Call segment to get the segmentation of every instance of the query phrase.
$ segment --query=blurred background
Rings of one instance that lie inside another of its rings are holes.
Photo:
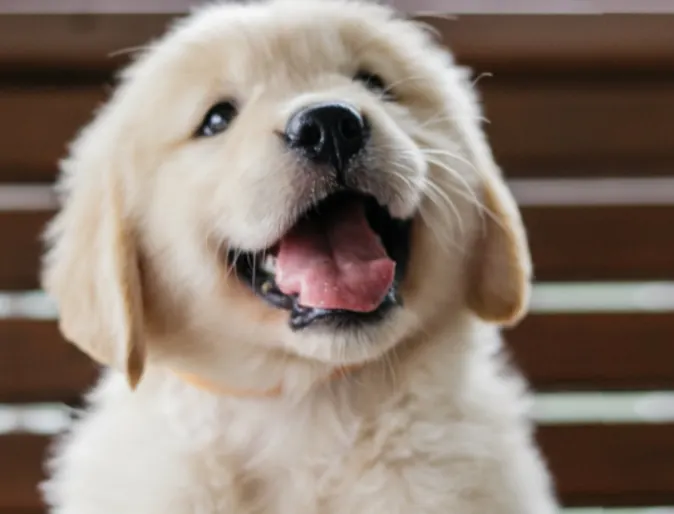
[[[674,514],[674,1],[585,0],[399,0],[392,3],[434,25],[461,62],[472,67],[485,104],[488,131],[495,153],[522,208],[534,257],[536,281],[530,317],[505,335],[514,360],[528,375],[536,392],[537,435],[556,479],[560,497],[570,512]],[[39,233],[55,207],[51,186],[64,146],[112,89],[114,71],[128,60],[128,51],[162,32],[169,21],[197,2],[185,0],[0,0],[0,422],[0,514],[37,514],[43,512],[35,487],[42,476],[42,458],[49,437],[66,428],[80,393],[93,383],[97,370],[82,354],[62,341],[56,329],[53,306],[38,290]]]

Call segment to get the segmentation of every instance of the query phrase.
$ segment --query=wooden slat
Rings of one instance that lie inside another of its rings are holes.
[[[45,211],[0,211],[0,239],[3,243],[0,253],[0,290],[11,290],[34,289],[39,287],[38,274],[40,256],[42,249],[40,238],[46,223],[52,213]]]
[[[39,287],[38,275],[39,259],[42,248],[39,239],[50,214],[46,212],[22,212],[0,211],[0,240],[5,242],[4,251],[0,252],[0,290],[10,290],[33,289]],[[7,251],[8,247],[12,251]]]
[[[651,506],[674,505],[674,424],[650,425],[627,424],[623,425],[556,426],[541,427],[538,437],[553,473],[557,479],[560,496],[567,506]]]
[[[594,72],[625,71],[634,72],[674,70],[674,44],[671,37],[674,26],[674,15],[653,16],[633,14],[629,15],[581,16],[460,16],[456,19],[436,18],[428,20],[442,34],[444,42],[450,46],[460,62],[470,65],[480,72],[503,72],[524,71],[567,75],[571,72],[587,71]]]
[[[516,364],[538,390],[621,390],[674,389],[674,313],[585,313],[581,314],[533,314],[524,319],[517,327],[503,333]]]
[[[674,206],[599,206],[595,207],[584,206],[580,207],[527,207],[522,210],[529,235],[536,279],[540,281],[561,280],[581,281],[586,280],[674,280],[674,238],[668,236],[674,223]]]
[[[92,112],[104,97],[103,85],[85,88],[74,87],[66,88],[10,89],[0,90],[0,111],[2,115],[0,122],[0,137],[4,143],[0,155],[0,180],[9,181],[29,181],[53,179],[57,163],[66,153],[66,146],[77,131],[90,117]]]
[[[579,174],[630,174],[637,175],[674,174],[674,132],[671,128],[671,121],[674,117],[674,80],[586,80],[576,79],[542,80],[534,78],[509,78],[505,76],[480,80],[489,123],[486,128],[499,162],[508,176],[557,176]],[[64,156],[67,144],[108,93],[103,84],[88,87],[28,88],[0,89],[0,111],[3,115],[0,125],[0,137],[3,141],[3,150],[0,154],[0,181],[52,180],[57,160]]]
[[[88,388],[93,385],[98,373],[97,366],[74,346],[66,342],[61,338],[55,322],[47,321],[12,319],[2,319],[0,323],[0,402],[62,402],[75,403]]]
[[[610,314],[595,313],[591,314],[531,314],[516,328],[505,332],[508,350],[514,361],[537,391],[575,390],[629,390],[674,389],[674,313]],[[59,401],[74,402],[94,383],[98,370],[90,359],[61,338],[54,321],[0,320],[0,402],[42,402]]]
[[[648,425],[627,424],[622,425],[556,426],[540,427],[537,435],[556,481],[560,497],[566,506],[657,506],[674,504],[674,424]],[[34,486],[43,479],[42,462],[47,439],[41,436],[23,435],[0,436],[0,455],[4,456],[0,464],[0,510],[12,508],[20,509],[37,508],[40,502]]]
[[[485,115],[490,121],[485,127],[496,155],[506,174],[512,176],[562,176],[571,173],[596,173],[647,175],[657,173],[674,173],[674,131],[670,120],[674,117],[674,80],[616,79],[594,81],[571,77],[566,79],[510,78],[498,76],[481,80],[479,84],[485,104]]]
[[[674,15],[543,16],[531,15],[492,16],[488,15],[462,15],[457,19],[421,18],[437,29],[462,62],[473,66],[480,72],[528,70],[566,74],[570,71],[624,70],[635,71],[674,69],[674,45],[670,39],[674,29]],[[163,32],[174,16],[165,14],[49,15],[36,14],[28,16],[0,16],[0,70],[34,67],[111,70],[125,59],[111,58],[110,54],[119,50],[143,45]],[[38,30],[41,38],[31,37]]]
[[[43,480],[43,463],[46,449],[50,441],[46,437],[29,435],[0,435],[0,442],[0,510],[7,510],[14,509],[18,510],[39,508],[41,504],[41,499],[37,490],[37,485]]]
[[[535,267],[535,276],[538,281],[577,280],[674,280],[674,238],[669,236],[674,225],[674,206],[532,207],[522,209],[529,236]],[[46,222],[54,214],[47,211],[0,211],[0,240],[11,242],[12,251],[0,251],[0,290],[34,289],[38,287],[38,268],[41,245],[38,239]]]

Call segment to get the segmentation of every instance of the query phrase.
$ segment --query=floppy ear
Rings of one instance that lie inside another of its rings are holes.
[[[525,313],[529,303],[532,269],[531,260],[526,233],[518,207],[504,180],[500,169],[493,158],[493,154],[479,123],[482,118],[479,101],[471,79],[471,71],[465,67],[451,66],[448,80],[453,83],[452,102],[459,135],[478,175],[484,208],[482,229],[473,254],[468,294],[468,303],[478,316],[487,321],[508,325],[516,323]]]
[[[474,252],[472,272],[468,299],[470,307],[484,320],[508,325],[517,322],[524,314],[528,306],[531,275],[531,261],[524,227],[515,201],[500,177],[487,175],[484,179],[483,199],[484,211],[483,216],[484,222]]]
[[[142,330],[143,318],[140,279],[135,241],[125,214],[123,182],[118,160],[122,145],[106,127],[107,120],[99,118],[89,127],[75,144],[70,159],[65,162],[60,186],[63,194],[63,207],[48,228],[45,237],[48,247],[43,263],[42,283],[44,288],[56,301],[59,310],[60,328],[65,337],[97,361],[125,372],[132,387],[138,383],[143,372],[145,353]]]

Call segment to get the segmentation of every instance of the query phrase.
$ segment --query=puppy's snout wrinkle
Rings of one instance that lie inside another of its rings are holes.
[[[306,107],[294,114],[290,119],[286,128],[286,140],[291,148],[301,153],[304,157],[317,164],[328,164],[338,173],[342,173],[347,167],[350,162],[365,146],[369,138],[369,129],[366,119],[351,105],[344,103],[331,103],[316,104]]]

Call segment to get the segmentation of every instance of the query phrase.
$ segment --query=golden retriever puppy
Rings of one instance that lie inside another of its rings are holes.
[[[382,6],[347,0],[280,0],[248,4],[222,4],[200,8],[145,50],[123,74],[115,94],[73,144],[60,181],[62,208],[48,229],[43,282],[58,304],[63,335],[109,369],[72,429],[54,449],[43,491],[52,513],[73,514],[549,514],[557,507],[548,472],[531,437],[524,382],[500,364],[499,326],[518,321],[527,308],[531,270],[525,233],[516,207],[481,131],[479,108],[468,76],[420,25]]]

